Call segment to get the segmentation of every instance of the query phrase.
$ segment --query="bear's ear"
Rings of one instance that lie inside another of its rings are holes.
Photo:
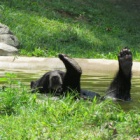
[[[35,83],[34,81],[31,81],[30,86],[32,89],[34,87]]]

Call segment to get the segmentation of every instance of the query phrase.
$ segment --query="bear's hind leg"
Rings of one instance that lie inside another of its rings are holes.
[[[81,68],[75,60],[71,58],[66,55],[62,54],[59,54],[60,61],[61,59],[64,64],[66,68],[66,73],[64,79],[63,87],[64,91],[78,91],[76,92],[80,93],[80,79],[82,72]]]
[[[121,50],[118,56],[119,68],[119,69],[114,79],[110,85],[110,86],[107,92],[107,96],[105,97],[110,97],[118,99],[124,100],[126,101],[131,99],[130,94],[131,84],[132,62],[132,54],[130,50],[126,48],[125,48]]]

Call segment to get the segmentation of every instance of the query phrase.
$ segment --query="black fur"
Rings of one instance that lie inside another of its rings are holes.
[[[32,91],[32,92],[36,92],[39,91],[39,93],[48,93],[55,92],[57,95],[57,93],[61,93],[62,91],[62,85],[58,85],[59,87],[58,89],[54,89],[53,86],[50,86],[50,79],[49,81],[50,76],[51,76],[56,73],[59,75],[60,75],[61,81],[62,79],[62,84],[63,84],[65,73],[65,72],[57,70],[53,71],[51,71],[44,74],[41,78],[36,81],[31,81],[31,86],[30,84]]]
[[[131,100],[130,92],[131,88],[131,84],[132,68],[132,54],[130,50],[126,48],[122,49],[118,56],[119,69],[114,79],[111,83],[109,89],[108,89],[106,97],[110,97],[113,98],[127,101]]]
[[[81,68],[80,67],[77,62],[73,59],[72,59],[69,57],[65,55],[61,54],[59,54],[60,61],[61,59],[64,64],[66,68],[66,73],[64,79],[63,86],[63,90],[64,92],[77,91],[79,94],[81,89],[80,84],[80,80],[82,72]]]
[[[60,53],[58,57],[60,58],[60,59],[64,64],[66,68],[66,72],[61,71],[57,70],[48,72],[42,76],[39,80],[35,81],[31,81],[31,86],[32,92],[40,91],[38,92],[43,93],[50,93],[54,92],[54,88],[52,88],[53,86],[53,84],[51,88],[49,85],[50,85],[50,79],[49,77],[53,75],[55,74],[53,73],[56,73],[61,76],[60,77],[62,81],[61,90],[57,91],[59,90],[56,89],[55,93],[59,93],[62,94],[67,92],[76,91],[80,94],[80,89],[81,91],[80,84],[80,79],[82,72],[81,68],[80,67],[76,61],[65,55],[61,54]]]

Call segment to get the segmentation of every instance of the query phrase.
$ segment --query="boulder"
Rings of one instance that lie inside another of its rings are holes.
[[[16,55],[18,53],[18,49],[12,46],[8,45],[4,43],[0,43],[0,56],[7,56]]]
[[[8,45],[15,46],[13,47],[18,47],[19,46],[19,42],[17,38],[13,35],[9,34],[1,34],[0,37],[0,42],[2,42]]]
[[[14,46],[14,47],[18,48],[19,46],[19,42],[16,36],[15,37],[11,31],[10,31],[9,27],[8,27],[5,25],[0,23],[0,42],[2,42],[8,45]]]

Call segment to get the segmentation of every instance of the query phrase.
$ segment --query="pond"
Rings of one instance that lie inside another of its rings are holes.
[[[101,95],[105,95],[106,90],[110,83],[113,78],[113,74],[103,74],[97,73],[99,74],[86,75],[82,75],[81,80],[81,87],[84,89],[86,89],[97,92],[98,93]],[[139,94],[140,88],[140,78],[138,76],[132,77],[132,82],[131,93],[132,101],[128,102],[119,102],[119,103],[123,109],[128,110],[135,108],[140,108],[140,92]],[[46,71],[39,71],[35,73],[25,72],[17,71],[12,72],[15,73],[17,76],[16,80],[20,81],[29,87],[30,83],[30,81],[35,80],[42,76],[45,72]],[[4,77],[4,74],[5,72],[1,70],[0,75],[0,77]],[[5,84],[1,82],[0,84],[2,85]],[[10,70],[9,72],[11,72]]]
[[[83,88],[88,89],[92,90],[90,91],[94,91],[101,94],[99,95],[105,95],[105,93],[113,78],[113,75],[99,75],[101,74],[97,75],[98,74],[94,75],[86,75],[82,76],[82,80],[81,84]],[[123,109],[128,110],[136,108],[140,108],[140,78],[137,76],[134,77],[134,76],[133,75],[132,80],[131,95],[132,101],[128,102],[125,102],[119,101],[119,103]]]

